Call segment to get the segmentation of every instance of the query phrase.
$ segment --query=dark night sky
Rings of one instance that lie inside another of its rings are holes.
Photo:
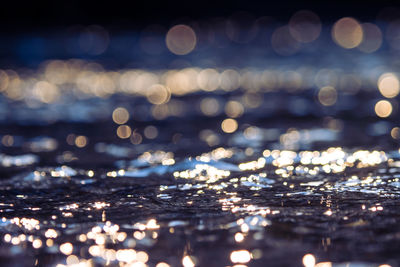
[[[11,1],[2,1],[0,9],[0,31],[11,32],[28,32],[32,30],[44,30],[78,24],[99,24],[107,26],[135,28],[154,23],[168,24],[173,23],[174,19],[185,17],[192,19],[205,19],[209,17],[228,16],[237,11],[247,11],[257,16],[269,15],[279,19],[286,20],[296,11],[300,9],[310,9],[319,14],[323,21],[330,22],[343,16],[354,16],[363,20],[374,20],[382,8],[392,6],[400,6],[399,1],[386,0],[376,1],[308,1],[284,0],[273,1],[235,0],[227,1],[207,0],[199,1],[187,0],[163,1],[145,0],[139,1],[135,0],[131,1],[114,0],[110,1],[82,1],[78,0],[60,1]]]

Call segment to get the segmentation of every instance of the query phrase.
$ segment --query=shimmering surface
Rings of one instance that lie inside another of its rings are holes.
[[[268,64],[253,62],[249,68],[235,59],[224,61],[222,57],[235,54],[233,46],[216,58],[223,62],[231,62],[237,67],[208,65],[196,59],[189,62],[178,61],[175,67],[152,69],[109,69],[101,64],[82,60],[54,60],[43,63],[39,69],[0,70],[0,131],[1,143],[0,166],[0,264],[10,266],[248,266],[399,266],[400,233],[398,229],[400,185],[400,169],[398,103],[398,63],[385,53],[363,55],[350,49],[360,46],[368,53],[378,50],[382,42],[378,26],[361,24],[352,18],[341,19],[332,34],[338,45],[326,39],[326,30],[314,13],[300,12],[290,20],[289,26],[278,26],[271,35],[271,49],[279,55],[295,57],[282,60],[270,55]],[[170,51],[177,56],[193,53],[211,56],[198,29],[179,24],[170,30],[165,41]],[[233,16],[224,30],[231,43],[248,43],[258,35],[237,26]],[[83,40],[80,45],[93,55],[102,54],[107,48],[110,37],[104,29],[92,26],[87,29],[103,38],[100,46]],[[321,36],[325,36],[311,56],[325,55],[315,64],[307,60],[307,46]],[[395,48],[396,26],[392,24],[391,43]],[[362,43],[372,39],[372,48],[364,49]],[[251,48],[248,58],[260,57]],[[169,61],[160,55],[160,61]],[[259,43],[249,46],[260,48]]]
[[[135,145],[116,137],[114,126],[104,123],[76,125],[67,123],[46,127],[52,131],[58,131],[57,136],[48,136],[33,140],[21,133],[10,133],[17,142],[5,149],[2,157],[1,204],[1,260],[9,266],[75,264],[84,266],[111,265],[154,266],[158,264],[193,266],[221,266],[239,264],[254,266],[265,266],[265,262],[273,262],[274,266],[298,266],[314,258],[304,257],[308,252],[319,262],[332,262],[335,267],[350,261],[355,266],[377,266],[386,262],[396,267],[399,236],[397,229],[400,179],[400,155],[390,136],[382,135],[372,144],[374,132],[367,134],[361,130],[377,124],[339,120],[341,129],[332,128],[332,120],[316,118],[301,122],[286,118],[286,122],[255,122],[250,126],[239,121],[240,129],[229,135],[220,129],[212,132],[219,143],[210,147],[205,140],[201,140],[198,133],[214,124],[217,128],[222,120],[199,117],[195,120],[170,120],[168,125],[156,124],[159,134],[156,139],[144,141]],[[44,129],[26,126],[32,136],[41,134]],[[68,136],[77,131],[75,141],[70,144],[59,136]],[[76,140],[81,136],[87,136],[87,143],[84,147]],[[139,134],[143,129],[138,122],[132,122]],[[365,147],[351,137],[355,135],[359,135]],[[43,148],[40,152],[26,153],[39,148]],[[297,128],[285,129],[288,124]],[[311,120],[313,127],[308,127]]]

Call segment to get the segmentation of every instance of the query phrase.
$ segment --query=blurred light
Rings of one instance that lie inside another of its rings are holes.
[[[126,123],[129,119],[129,113],[126,109],[122,107],[118,107],[113,111],[112,116],[113,121],[118,124],[122,124]]]
[[[82,148],[86,146],[88,141],[86,137],[84,136],[77,136],[75,140],[75,145],[80,148]]]
[[[169,110],[169,106],[166,104],[162,104],[160,105],[156,105],[152,106],[151,111],[153,117],[158,120],[162,120],[168,117],[170,114]]]
[[[346,17],[337,21],[334,25],[332,31],[332,37],[335,42],[342,47],[348,49],[354,48],[358,46],[362,42],[363,38],[363,30],[361,26],[358,21],[353,18]]]
[[[158,84],[156,84],[147,89],[146,94],[146,96],[149,102],[153,104],[158,105],[165,103],[169,101],[171,96],[170,90],[166,87],[162,85]]]
[[[375,112],[377,115],[378,116],[384,118],[390,116],[392,112],[392,106],[390,102],[386,100],[381,100],[377,102],[375,106]]]
[[[33,248],[37,249],[41,247],[42,247],[42,241],[39,239],[35,239],[32,243]]]
[[[122,139],[126,139],[130,137],[131,136],[131,132],[132,132],[130,127],[127,125],[120,125],[117,129],[117,136]]]
[[[305,254],[302,260],[304,266],[307,267],[314,267],[316,263],[316,259],[315,259],[314,255],[310,254],[306,254],[306,256]]]
[[[41,101],[45,103],[51,103],[59,99],[60,95],[59,88],[55,85],[45,81],[40,81],[36,83],[34,87],[33,92],[37,98]]]
[[[295,40],[302,43],[308,43],[313,41],[317,39],[320,35],[322,26],[319,18],[316,14],[311,11],[306,10],[302,10],[295,13],[291,18],[289,22],[289,29],[290,33]]]
[[[250,261],[251,259],[251,254],[246,250],[240,250],[236,251],[233,251],[230,256],[231,261],[234,263],[246,263]]]
[[[321,88],[318,93],[318,99],[321,104],[325,106],[331,106],[335,104],[337,100],[337,93],[336,89],[330,86],[326,86],[326,87]]]
[[[0,91],[5,91],[8,86],[9,82],[9,78],[6,72],[2,70],[0,70]]]
[[[189,255],[185,256],[184,256],[182,260],[182,265],[185,267],[194,267],[196,262],[194,261],[196,261],[194,257],[192,256],[187,256]]]
[[[69,76],[69,70],[67,65],[64,61],[58,60],[53,60],[48,63],[45,68],[44,74],[46,78],[46,80],[52,83],[57,84],[62,84],[68,82]]]
[[[207,115],[208,116],[214,116],[218,113],[220,108],[219,106],[219,102],[214,98],[209,97],[201,100],[200,104],[200,108],[203,114]]]
[[[232,69],[228,69],[228,70],[223,71],[220,76],[220,86],[223,90],[230,91],[237,89],[240,85],[240,75],[237,71]]]
[[[382,44],[382,33],[378,26],[372,23],[364,23],[362,24],[361,24],[363,32],[363,39],[361,43],[358,47],[359,50],[366,53],[370,53],[374,52],[380,48]]]
[[[243,113],[244,112],[244,108],[242,104],[240,102],[236,101],[230,101],[226,103],[225,108],[225,112],[229,117],[234,118],[240,117]]]
[[[244,239],[244,235],[242,233],[238,232],[239,233],[236,233],[234,237],[236,242],[242,242]]]
[[[395,139],[400,139],[400,129],[399,127],[395,127],[391,130],[391,134],[390,132],[392,138]]]
[[[378,86],[379,90],[383,96],[389,98],[393,98],[395,97],[399,94],[400,90],[399,81],[396,75],[392,73],[384,73],[379,77],[378,82]]]
[[[144,130],[144,136],[149,139],[155,139],[158,135],[158,131],[156,127],[154,126],[147,126]]]
[[[66,261],[67,265],[70,265],[79,264],[79,259],[78,257],[74,255],[71,255],[67,257]]]
[[[196,35],[193,29],[186,25],[177,25],[171,28],[168,32],[166,36],[166,44],[169,50],[173,53],[177,55],[185,55],[191,52],[195,48],[197,40]]]
[[[4,135],[1,140],[2,144],[7,147],[9,147],[13,145],[14,143],[14,137],[11,135]]]
[[[199,87],[204,90],[207,91],[213,91],[217,89],[219,87],[220,83],[220,77],[218,72],[214,69],[203,69],[199,74],[197,78],[197,82]]]
[[[242,97],[242,101],[245,106],[249,108],[256,108],[260,106],[262,104],[263,100],[263,95],[261,94],[249,93],[245,93]]]
[[[73,246],[72,244],[68,242],[69,243],[65,243],[61,244],[59,248],[62,253],[66,255],[70,255],[71,254],[73,250]]]
[[[222,130],[226,133],[232,133],[236,131],[238,127],[238,123],[233,119],[225,119],[221,124],[221,126]]]

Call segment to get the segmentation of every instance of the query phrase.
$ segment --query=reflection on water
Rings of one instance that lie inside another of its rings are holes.
[[[237,267],[252,266],[381,266],[399,266],[400,233],[398,229],[400,185],[399,114],[399,84],[396,54],[383,45],[383,33],[376,24],[359,22],[350,16],[339,20],[333,25],[329,46],[319,16],[309,11],[298,11],[287,24],[271,31],[271,49],[279,55],[294,56],[281,61],[272,56],[260,60],[262,21],[243,16],[231,16],[223,29],[225,42],[216,34],[211,41],[200,28],[179,24],[166,31],[166,48],[176,56],[193,55],[201,57],[156,68],[118,68],[78,59],[46,61],[36,69],[0,69],[0,175],[0,262],[6,266],[233,266]],[[79,49],[90,55],[100,55],[113,45],[113,36],[101,27],[88,26],[80,36]],[[147,54],[160,54],[160,61],[169,62],[159,45],[145,43],[160,39],[159,31],[149,29],[139,43]],[[237,47],[249,43],[249,67],[243,67],[242,57],[224,61],[222,57],[236,55]],[[386,42],[394,49],[398,48],[398,25],[392,21],[388,27]],[[221,46],[225,51],[209,64],[201,60],[213,57],[214,46]],[[213,64],[219,61],[232,63],[233,67],[228,64]]]
[[[17,141],[7,148],[16,155],[1,154],[1,172],[7,177],[0,181],[1,241],[1,259],[8,266],[34,265],[69,266],[265,266],[266,261],[275,266],[377,266],[395,266],[398,259],[397,206],[400,193],[400,152],[391,143],[393,139],[389,133],[380,137],[384,151],[371,143],[360,150],[355,147],[328,147],[355,134],[346,130],[352,122],[340,120],[341,130],[326,128],[323,121],[314,119],[314,128],[304,128],[302,123],[293,121],[287,125],[297,126],[286,131],[279,122],[267,128],[247,125],[230,134],[222,129],[208,133],[219,139],[219,146],[209,145],[209,141],[197,134],[204,125],[201,119],[187,124],[179,139],[172,144],[166,136],[174,136],[169,125],[157,124],[158,137],[152,141],[133,144],[128,140],[115,141],[116,133],[104,135],[102,129],[108,124],[98,123],[89,127],[86,132],[72,133],[76,126],[68,123],[53,137],[32,138],[23,134],[11,135]],[[130,116],[121,109],[110,116],[115,122],[117,116]],[[42,130],[26,126],[35,135]],[[362,138],[376,138],[365,132]],[[307,147],[311,149],[287,149],[288,145],[294,148]],[[87,144],[79,145],[83,136]]]

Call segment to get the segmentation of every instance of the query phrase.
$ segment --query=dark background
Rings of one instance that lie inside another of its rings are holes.
[[[353,16],[363,20],[374,20],[378,17],[390,18],[399,16],[398,12],[391,10],[381,10],[387,7],[400,7],[399,1],[388,0],[374,1],[306,1],[287,0],[271,1],[239,0],[224,1],[211,0],[195,1],[191,0],[157,1],[152,0],[130,1],[115,0],[111,1],[82,1],[78,0],[60,1],[2,1],[0,5],[0,32],[16,33],[37,30],[45,30],[78,24],[86,25],[91,24],[98,24],[110,27],[133,28],[141,28],[146,25],[155,23],[169,25],[179,18],[198,19],[206,19],[210,17],[226,17],[238,11],[246,11],[256,16],[271,16],[277,19],[286,20],[296,11],[303,9],[309,9],[317,13],[323,21],[328,23],[344,16]]]

